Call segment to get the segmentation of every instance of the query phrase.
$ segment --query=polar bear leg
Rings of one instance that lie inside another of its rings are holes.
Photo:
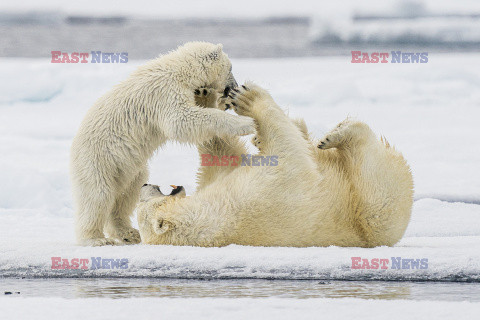
[[[91,190],[78,193],[79,197],[77,197],[77,209],[75,217],[76,221],[75,225],[76,229],[77,240],[80,245],[87,246],[93,246],[114,245],[116,240],[105,238],[103,231],[105,223],[108,213],[112,210],[114,203],[114,199],[113,194],[108,187],[102,187],[99,192],[92,193]]]
[[[299,128],[283,111],[275,102],[267,91],[253,84],[248,84],[235,90],[231,93],[233,109],[239,114],[249,116],[255,119],[257,124],[257,138],[261,145],[261,153],[267,155],[275,155],[279,157],[279,163],[283,159],[288,158],[287,164],[312,172],[316,166],[311,156],[310,145],[304,137],[304,133]]]
[[[310,135],[309,137],[308,129],[305,122],[303,118],[297,118],[295,119],[291,119],[292,122],[300,131],[305,140],[309,142],[309,144],[311,144]],[[254,146],[259,150],[260,154],[263,154],[262,149],[262,144],[260,138],[256,134],[252,139],[251,141]]]
[[[243,116],[236,116],[215,108],[206,108],[193,105],[185,105],[179,107],[179,111],[169,114],[166,120],[171,125],[167,126],[161,125],[168,139],[184,143],[201,144],[211,139],[216,136],[223,137],[242,136],[254,133],[255,127],[253,119]]]
[[[377,143],[376,136],[367,124],[347,118],[341,122],[332,130],[325,135],[324,138],[319,141],[318,148],[324,150],[332,148],[337,148],[343,150],[349,150],[350,152],[354,152],[366,145],[371,145],[371,143]]]
[[[133,180],[132,182],[128,183],[126,189],[122,192],[117,194],[113,208],[109,213],[107,217],[105,230],[110,237],[116,239],[125,244],[136,244],[141,242],[139,231],[134,229],[131,224],[131,215],[132,215],[139,198],[140,192],[142,185],[146,183],[148,178],[148,169],[145,167]]]
[[[239,156],[246,151],[244,144],[235,136],[229,137],[227,136],[222,138],[216,137],[197,146],[200,156],[203,154],[207,154],[221,158],[223,156]],[[195,90],[195,101],[200,107],[209,108],[220,109],[225,107],[224,103],[223,106],[218,104],[219,99],[225,101],[225,99],[220,99],[220,94],[213,88],[202,87]],[[209,169],[220,168],[226,168],[224,167],[213,166],[205,168],[204,173],[208,171],[216,171]]]
[[[224,166],[218,166],[214,165],[210,166],[201,165],[197,174],[197,182],[198,184],[197,191],[214,181],[221,175],[225,175],[239,167],[240,167],[240,163],[238,159],[241,159],[241,155],[247,153],[244,143],[239,140],[238,137],[223,138],[215,137],[215,138],[198,146],[199,155],[201,159],[207,154],[210,160],[214,157],[220,159],[224,156],[228,157],[228,165]]]
[[[304,139],[308,141],[310,141],[310,137],[308,131],[308,129],[305,122],[303,118],[297,118],[291,120],[300,131],[301,132]]]
[[[323,149],[336,148],[339,158],[339,163],[343,172],[345,172],[355,192],[357,207],[352,221],[356,222],[355,227],[368,246],[372,247],[382,245],[393,245],[402,237],[409,222],[413,200],[413,183],[410,170],[403,157],[391,147],[386,140],[379,141],[367,124],[357,121],[346,119],[319,141],[318,148]]]

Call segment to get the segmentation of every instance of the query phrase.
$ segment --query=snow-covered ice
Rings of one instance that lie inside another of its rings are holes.
[[[304,116],[311,131],[318,137],[347,116],[355,116],[369,123],[376,133],[385,135],[406,157],[413,170],[417,200],[414,206],[412,220],[403,240],[393,248],[258,248],[235,246],[220,248],[203,248],[138,245],[134,246],[89,248],[75,246],[73,236],[73,214],[68,175],[68,157],[71,140],[85,112],[102,93],[127,76],[142,61],[132,61],[125,65],[52,65],[47,60],[3,59],[0,63],[0,182],[0,273],[5,276],[106,277],[165,277],[315,279],[395,279],[480,281],[480,273],[480,156],[478,119],[480,115],[480,69],[478,65],[479,54],[431,54],[428,64],[372,65],[350,64],[350,57],[295,59],[233,60],[237,81],[254,80],[268,88],[278,103],[288,109],[291,116]],[[159,151],[151,163],[150,182],[166,187],[170,184],[182,184],[191,195],[195,188],[194,177],[199,161],[194,148],[172,144]],[[104,270],[68,271],[51,269],[51,257],[74,258],[129,258],[129,268],[125,270]],[[428,259],[428,269],[389,270],[351,270],[351,257]]]

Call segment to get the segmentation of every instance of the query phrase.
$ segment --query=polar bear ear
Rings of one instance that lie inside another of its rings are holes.
[[[221,44],[217,44],[214,49],[213,51],[208,54],[208,59],[214,61],[218,61],[220,58],[223,51],[223,45]]]
[[[152,220],[152,224],[154,232],[159,235],[163,234],[170,230],[174,229],[174,225],[175,226],[172,222],[168,221],[163,218],[157,218]]]

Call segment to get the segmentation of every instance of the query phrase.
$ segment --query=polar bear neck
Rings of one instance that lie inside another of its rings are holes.
[[[162,242],[167,244],[182,245],[192,245],[193,243],[198,246],[222,246],[230,243],[230,237],[236,223],[233,219],[234,217],[225,213],[231,212],[232,208],[221,207],[226,203],[222,202],[200,201],[198,197],[187,197],[166,205],[159,211],[167,215],[169,220],[175,225],[175,229],[165,235]]]

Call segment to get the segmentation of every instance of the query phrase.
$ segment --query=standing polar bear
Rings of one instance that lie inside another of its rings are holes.
[[[196,92],[218,90],[227,92],[237,85],[231,71],[231,63],[220,45],[201,42],[191,42],[140,67],[124,81],[100,98],[88,112],[80,127],[71,147],[71,177],[76,215],[76,231],[78,242],[83,245],[106,245],[120,243],[140,243],[140,234],[131,225],[130,217],[139,197],[140,188],[148,179],[147,162],[157,148],[170,140],[186,143],[197,144],[204,142],[216,136],[220,137],[246,135],[255,132],[253,119],[247,117],[231,115],[215,108],[202,108],[196,102]],[[111,237],[105,238],[104,231]]]
[[[392,246],[401,239],[409,222],[413,201],[413,183],[411,173],[405,159],[384,140],[378,141],[369,127],[361,122],[349,120],[344,121],[317,143],[310,140],[304,120],[293,121],[279,108],[269,94],[258,86],[250,85],[234,91],[232,104],[237,114],[253,117],[257,125],[257,136],[254,140],[260,151],[259,155],[278,155],[278,166],[252,166],[200,167],[197,193],[187,198],[182,187],[175,188],[171,195],[163,195],[157,186],[145,185],[141,190],[141,200],[137,208],[138,220],[142,242],[149,244],[161,244],[207,246],[222,246],[230,244],[261,246],[350,246],[371,247],[383,245]],[[199,147],[200,154],[210,154],[219,158],[223,156],[238,156],[247,152],[237,137],[226,138],[215,138]]]

